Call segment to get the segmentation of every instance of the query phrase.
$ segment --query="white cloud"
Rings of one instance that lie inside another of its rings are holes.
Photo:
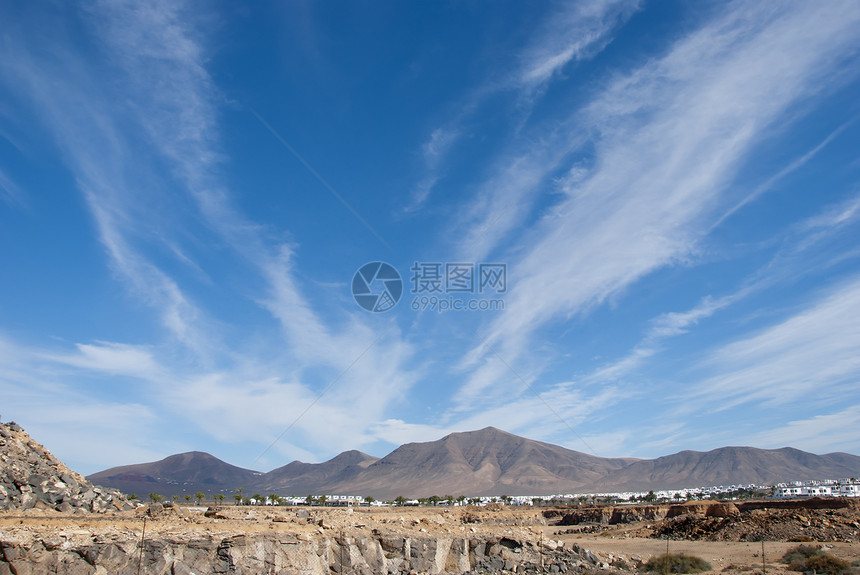
[[[597,2],[564,4],[547,16],[526,47],[504,64],[514,73],[506,71],[493,74],[493,78],[469,95],[457,115],[442,127],[434,129],[422,148],[426,173],[413,188],[410,203],[405,211],[413,211],[423,205],[444,171],[443,163],[452,145],[462,137],[464,130],[462,126],[490,97],[500,92],[512,91],[516,96],[520,115],[527,118],[535,101],[564,67],[572,61],[588,59],[600,52],[611,40],[611,33],[626,21],[638,8],[639,0],[604,0]],[[536,191],[536,187],[563,155],[550,144],[539,154],[526,154],[516,151],[498,162],[500,174],[482,186],[477,199],[457,226],[470,231],[468,257],[479,257],[486,252],[479,244],[492,245],[508,230],[521,221],[530,204],[527,197]],[[494,217],[482,219],[488,211]]]
[[[546,215],[527,237],[523,256],[510,265],[511,287],[504,314],[490,326],[487,342],[509,362],[516,362],[531,342],[531,335],[548,322],[568,320],[616,296],[656,269],[692,258],[704,224],[720,204],[722,194],[755,145],[793,105],[827,88],[828,80],[846,52],[858,50],[854,28],[860,21],[860,12],[854,4],[819,6],[795,5],[794,10],[776,13],[757,4],[737,3],[719,19],[680,41],[664,56],[616,80],[583,111],[576,113],[565,128],[569,142],[579,137],[584,124],[600,130],[592,176],[566,190],[567,195],[555,214]],[[457,398],[464,408],[485,400],[494,377],[479,359],[486,354],[485,347],[476,347],[466,358],[476,370]],[[483,221],[499,222],[505,232],[509,208],[479,200],[489,207]],[[476,253],[488,253],[485,236],[476,239]]]
[[[489,406],[470,414],[448,412],[439,423],[416,424],[397,419],[386,419],[369,427],[369,433],[382,440],[394,444],[434,441],[452,432],[476,430],[491,426],[532,439],[562,444],[571,449],[606,456],[603,448],[610,448],[613,454],[619,453],[621,433],[597,436],[588,433],[584,422],[596,412],[610,407],[620,400],[619,389],[612,387],[606,387],[591,395],[587,395],[570,382],[560,382],[537,397],[533,393],[493,406]],[[595,438],[594,445],[587,437]]]
[[[789,446],[816,453],[830,452],[839,450],[851,453],[860,452],[860,442],[855,434],[849,431],[860,429],[860,405],[852,405],[834,413],[816,415],[810,418],[791,421],[779,427],[755,433],[750,438],[751,444],[771,448]]]
[[[145,378],[154,378],[162,371],[152,354],[152,350],[146,346],[139,346],[110,342],[96,342],[92,344],[76,344],[78,354],[54,355],[43,355],[44,359],[82,369]]]
[[[610,33],[621,23],[627,20],[638,8],[639,2],[635,0],[609,0],[597,2],[564,4],[559,10],[548,17],[543,30],[536,34],[532,43],[524,52],[516,81],[521,87],[531,90],[547,83],[570,62],[587,58],[600,51],[611,40]]]
[[[802,224],[803,230],[807,232],[816,232],[814,239],[819,239],[817,233],[824,231],[831,231],[835,229],[839,229],[857,222],[860,217],[860,195],[856,195],[841,203],[831,207],[821,214],[809,219]]]
[[[63,396],[44,397],[37,401],[14,401],[15,415],[34,439],[40,442],[62,461],[79,473],[89,474],[114,466],[162,459],[172,453],[183,449],[180,441],[165,442],[161,437],[155,446],[147,438],[147,430],[164,423],[153,411],[151,407],[136,403],[126,403],[118,401],[95,401],[91,398]]]
[[[9,204],[20,204],[22,200],[22,193],[19,187],[0,169],[0,200],[2,200]]]
[[[417,442],[426,442],[435,441],[456,430],[429,424],[423,424],[409,423],[399,419],[386,419],[370,426],[369,431],[375,436],[382,440],[395,445]]]
[[[739,202],[733,206],[712,225],[711,229],[716,228],[732,215],[745,206],[759,198],[760,196],[769,191],[780,181],[807,163],[829,144],[841,134],[854,121],[850,121],[842,125],[828,135],[824,140],[800,157],[794,160],[759,185],[750,193]]]
[[[740,289],[733,293],[716,298],[707,296],[695,307],[683,312],[668,312],[657,317],[641,341],[624,357],[596,370],[586,378],[586,382],[614,381],[639,367],[647,360],[663,350],[662,340],[687,333],[691,327],[751,295],[778,285],[796,281],[805,275],[815,271],[818,266],[827,266],[852,255],[840,250],[836,256],[822,257],[820,250],[860,218],[860,198],[855,196],[826,209],[794,226],[783,240],[784,244],[773,257],[746,281]]]
[[[411,212],[419,208],[425,203],[434,187],[442,176],[440,172],[440,165],[451,148],[461,136],[460,132],[456,129],[438,128],[431,133],[430,137],[422,147],[422,155],[425,173],[424,178],[416,184],[411,193],[411,201],[404,211]]]
[[[721,399],[719,410],[744,403],[764,401],[772,405],[798,400],[810,402],[824,401],[829,402],[838,401],[846,391],[855,389],[860,375],[860,357],[855,351],[860,348],[860,279],[856,278],[833,290],[806,309],[756,335],[725,345],[711,354],[701,365],[717,373],[697,385],[692,398],[710,396],[718,389]]]
[[[24,37],[9,37],[10,57],[0,64],[3,78],[23,101],[31,102],[58,147],[92,213],[98,235],[112,267],[134,297],[152,308],[171,339],[144,346],[99,342],[79,345],[77,353],[36,352],[37,359],[82,370],[142,377],[158,392],[151,403],[172,411],[181,399],[185,415],[213,436],[262,443],[274,438],[331,382],[337,382],[296,427],[314,447],[325,453],[374,440],[363,427],[382,418],[387,407],[400,400],[417,377],[404,369],[412,354],[395,325],[376,333],[359,314],[348,315],[337,326],[326,323],[305,296],[293,267],[293,247],[271,242],[265,230],[238,211],[221,179],[216,90],[207,70],[206,34],[192,24],[206,18],[187,18],[189,6],[182,2],[94,2],[82,16],[102,46],[103,61],[95,55],[84,56],[71,46],[44,51]],[[207,309],[191,296],[194,286],[160,259],[166,253],[211,285],[205,266],[191,258],[209,238],[229,247],[242,268],[260,279],[258,292],[249,295],[282,326],[283,342],[244,348],[245,358],[225,342],[231,326],[220,323],[218,309]],[[441,153],[453,135],[439,134],[427,145],[427,158]],[[20,366],[25,375],[42,369],[32,364]],[[285,449],[307,454],[293,446],[284,438]],[[64,54],[60,63],[50,53]],[[319,420],[329,422],[320,432]],[[382,335],[379,346],[369,345]],[[180,352],[171,343],[184,344]]]
[[[0,333],[0,394],[3,398],[3,420],[16,420],[39,442],[73,469],[84,474],[92,473],[110,466],[163,457],[178,446],[178,442],[162,438],[152,441],[153,434],[144,431],[163,424],[153,407],[122,398],[122,393],[109,392],[99,397],[91,396],[77,378],[55,372],[56,361],[50,354],[11,343]],[[111,349],[112,345],[99,345],[97,349],[84,349],[80,355],[60,358],[62,364],[68,359],[82,369],[108,370],[115,373],[131,369],[136,376],[139,368],[148,368],[146,360],[130,350]]]

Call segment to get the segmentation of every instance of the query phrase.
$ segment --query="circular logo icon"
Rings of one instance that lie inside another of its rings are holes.
[[[376,313],[390,310],[398,303],[403,291],[403,283],[400,275],[394,267],[384,262],[371,262],[364,265],[356,271],[352,281],[352,293],[356,302],[365,310]]]

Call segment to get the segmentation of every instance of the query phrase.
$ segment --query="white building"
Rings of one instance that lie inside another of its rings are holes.
[[[782,498],[823,497],[860,497],[860,483],[852,482],[851,480],[835,481],[829,480],[827,481],[793,482],[786,484],[779,484],[776,489],[775,497]]]

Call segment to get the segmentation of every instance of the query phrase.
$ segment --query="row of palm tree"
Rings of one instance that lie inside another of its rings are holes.
[[[236,505],[264,505],[267,501],[273,505],[281,505],[285,499],[274,493],[264,496],[258,493],[248,496],[243,495],[244,489],[240,487],[235,490],[233,497]],[[470,503],[474,505],[483,501],[478,498],[468,498],[464,495],[455,496],[451,495],[438,496],[433,495],[429,497],[416,499],[419,505],[446,505]],[[324,506],[328,501],[328,497],[324,495],[317,496],[309,495],[305,498],[306,505],[317,505]],[[189,494],[182,496],[186,503],[191,503],[193,498],[199,506],[208,498],[202,491],[193,495]],[[401,495],[386,503],[402,506],[406,504],[409,500]],[[501,497],[493,498],[491,502],[498,502],[510,504],[513,498],[507,495],[502,495]],[[149,497],[152,502],[159,502],[165,499],[162,495],[150,492]],[[226,496],[220,493],[212,495],[212,499],[222,504]],[[371,496],[366,496],[363,501],[368,505],[377,501]],[[172,495],[173,502],[179,503],[181,495]],[[138,495],[131,494],[128,499],[133,500],[138,499]]]

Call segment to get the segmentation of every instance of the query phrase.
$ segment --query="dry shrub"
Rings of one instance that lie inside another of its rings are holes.
[[[818,547],[806,545],[800,545],[788,550],[782,559],[783,563],[788,564],[789,569],[806,573],[815,573],[821,575],[839,575],[846,574],[851,572],[851,566],[848,562],[832,556],[826,553]]]
[[[811,557],[805,561],[804,572],[813,572],[818,574],[839,575],[848,572],[850,567],[849,563],[836,557],[824,553]]]
[[[681,554],[670,553],[652,557],[642,566],[642,570],[652,572],[662,573],[666,572],[678,574],[698,573],[712,570],[711,564],[698,557]]]

